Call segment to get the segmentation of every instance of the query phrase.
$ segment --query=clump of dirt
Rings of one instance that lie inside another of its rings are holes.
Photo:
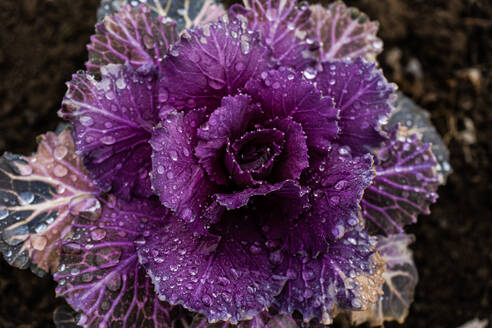
[[[492,148],[492,71],[489,66],[492,61],[492,5],[486,0],[415,0],[410,2],[403,0],[350,0],[348,4],[359,8],[381,24],[379,36],[385,41],[385,49],[378,59],[388,79],[397,83],[402,91],[431,113],[432,119],[451,151],[451,164],[455,172],[449,179],[448,184],[439,190],[440,198],[432,208],[432,215],[423,217],[409,230],[418,238],[413,247],[420,277],[415,300],[405,325],[390,323],[386,327],[455,327],[475,317],[492,319],[492,253],[490,239],[492,232],[492,205],[490,198],[492,187],[490,164]],[[73,1],[69,0],[2,0],[0,4],[0,145],[0,153],[5,150],[26,154],[35,150],[35,136],[56,127],[59,122],[56,113],[65,91],[64,84],[77,69],[82,69],[87,56],[85,48],[95,23],[98,0]],[[0,327],[54,327],[51,318],[53,309],[63,301],[54,298],[54,283],[49,279],[39,279],[29,272],[11,268],[1,259],[0,264]]]

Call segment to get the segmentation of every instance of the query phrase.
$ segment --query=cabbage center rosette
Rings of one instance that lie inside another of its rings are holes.
[[[138,278],[143,268],[154,285],[156,294],[161,301],[203,314],[210,322],[228,321],[232,324],[251,319],[274,306],[281,313],[300,312],[306,322],[315,318],[327,325],[342,310],[364,310],[381,295],[383,262],[375,249],[376,239],[369,236],[365,228],[360,205],[365,190],[376,181],[376,164],[371,151],[390,137],[379,125],[390,114],[393,89],[374,64],[361,59],[324,61],[316,67],[308,52],[318,50],[313,43],[299,37],[309,29],[309,7],[288,1],[284,8],[277,1],[266,1],[271,8],[262,17],[260,1],[247,2],[251,8],[233,7],[228,18],[184,31],[175,43],[174,25],[156,20],[143,6],[136,9],[135,20],[147,22],[149,35],[129,35],[129,60],[118,59],[122,64],[105,63],[107,55],[98,57],[97,65],[88,65],[99,78],[83,73],[75,75],[64,100],[61,115],[73,124],[75,144],[95,182],[104,191],[113,191],[121,200],[133,202],[131,214],[124,217],[132,239],[124,243],[119,236],[114,245],[125,245],[125,258]],[[139,226],[131,227],[131,219],[146,215],[135,210],[141,198],[158,198],[160,202],[145,202],[157,208],[151,213],[163,213]],[[115,217],[126,207],[117,203],[102,221],[116,227]],[[133,33],[131,29],[101,29],[101,33]],[[94,42],[111,39],[111,34],[97,37]],[[123,14],[133,17],[128,7]],[[125,42],[119,34],[115,42]],[[122,273],[127,267],[117,266]]]

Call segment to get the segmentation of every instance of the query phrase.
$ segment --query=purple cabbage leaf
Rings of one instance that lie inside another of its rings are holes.
[[[279,65],[288,66],[301,70],[314,64],[315,60],[313,51],[317,49],[317,45],[313,39],[307,38],[310,25],[309,19],[310,15],[309,5],[305,1],[298,3],[294,1],[270,0],[244,0],[244,6],[237,4],[231,6],[230,11],[231,16],[237,18],[246,24],[250,30],[260,31],[263,41],[272,52],[272,56]]]
[[[136,246],[144,242],[143,238],[151,232],[147,230],[154,221],[165,222],[168,215],[167,210],[152,201],[134,199],[130,204],[113,196],[106,199],[99,198],[101,209],[97,216],[85,217],[79,216],[74,221],[71,236],[65,240],[61,248],[60,264],[53,278],[58,282],[57,295],[64,297],[74,310],[80,312],[77,324],[83,327],[169,327],[171,321],[169,314],[170,306],[159,300],[154,291],[154,286],[142,266],[139,265]]]
[[[382,231],[388,235],[403,232],[403,227],[408,224],[415,223],[419,214],[430,214],[429,206],[438,199],[436,191],[439,185],[435,159],[429,144],[422,143],[417,134],[407,135],[405,128],[398,130],[394,129],[389,140],[377,151],[376,160],[376,176],[372,185],[367,188],[361,203],[364,215],[372,231]]]
[[[383,43],[376,35],[379,25],[377,22],[370,21],[368,17],[357,9],[352,7],[347,7],[342,1],[334,1],[327,7],[317,4],[311,5],[311,9],[312,13],[310,19],[311,28],[309,36],[321,44],[317,54],[322,62],[333,60],[352,60],[361,57],[369,61],[375,61],[376,56],[383,50]]]
[[[149,65],[160,66],[160,60],[166,53],[170,45],[176,40],[177,36],[175,28],[175,22],[167,20],[163,17],[154,17],[151,12],[148,6],[142,5],[135,8],[129,5],[122,7],[120,11],[112,15],[108,16],[100,23],[96,24],[96,33],[91,38],[91,43],[87,46],[88,50],[89,60],[86,64],[88,72],[97,76],[100,74],[100,68],[105,65],[110,64],[122,64],[129,63],[132,67],[136,69],[142,66]]]
[[[323,94],[334,98],[335,105],[340,111],[340,131],[339,142],[343,145],[347,145],[357,154],[367,153],[369,148],[379,146],[387,136],[380,126],[392,111],[391,102],[393,101],[395,88],[393,84],[388,84],[381,71],[377,69],[375,63],[364,62],[360,57],[353,61],[344,61],[326,62],[322,64],[323,70],[315,78],[316,84]]]
[[[441,186],[445,184],[448,176],[452,173],[452,169],[450,165],[450,154],[437,130],[433,125],[430,119],[430,113],[416,105],[413,101],[402,93],[398,91],[396,100],[393,104],[394,108],[388,121],[388,128],[392,128],[399,124],[403,128],[407,129],[407,134],[417,134],[422,140],[422,142],[430,144],[432,152],[437,162],[437,172]]]
[[[110,64],[101,68],[101,80],[97,82],[92,75],[84,73],[74,75],[72,81],[68,83],[68,90],[63,101],[59,115],[69,121],[73,126],[76,149],[83,155],[85,165],[100,188],[104,191],[114,190],[117,194],[126,199],[130,199],[132,195],[136,195],[148,197],[152,194],[149,177],[151,148],[148,142],[151,136],[153,126],[158,123],[159,99],[157,92],[157,71],[152,68],[148,69],[143,67],[136,70],[127,65]]]

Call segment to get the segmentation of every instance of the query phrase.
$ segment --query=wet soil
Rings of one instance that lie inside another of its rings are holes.
[[[417,235],[417,242],[413,245],[420,278],[411,312],[404,325],[388,324],[387,327],[455,327],[475,317],[492,319],[492,184],[490,164],[492,156],[492,5],[486,0],[383,0],[377,1],[355,0],[347,2],[359,8],[381,23],[380,34],[385,43],[385,51],[378,57],[388,79],[397,83],[402,91],[431,112],[432,120],[442,135],[451,152],[451,164],[455,171],[446,185],[439,190],[440,198],[432,208],[432,214],[421,218],[409,231]],[[0,5],[0,153],[7,150],[25,155],[35,150],[35,135],[55,128],[59,121],[56,114],[65,90],[64,84],[76,70],[82,69],[87,56],[85,46],[93,29],[98,0],[1,0]],[[49,279],[36,278],[32,273],[11,268],[0,259],[0,328],[52,327],[52,310],[63,301],[55,299],[54,290],[55,284]]]

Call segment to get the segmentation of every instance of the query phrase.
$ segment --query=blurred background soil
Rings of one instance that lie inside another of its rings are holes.
[[[380,21],[380,37],[385,41],[385,51],[378,57],[388,79],[397,83],[402,91],[431,112],[432,119],[451,151],[451,164],[455,172],[450,177],[447,185],[439,190],[440,198],[432,208],[432,215],[421,218],[409,231],[417,236],[417,242],[413,246],[420,279],[409,317],[404,325],[392,323],[386,327],[455,327],[475,317],[492,320],[492,184],[490,164],[492,155],[492,4],[486,0],[357,0],[347,2],[366,12],[372,19]],[[45,131],[54,129],[60,120],[55,115],[65,91],[65,83],[76,70],[82,69],[87,56],[85,47],[94,28],[98,0],[0,0],[0,153],[6,150],[26,155],[35,150],[35,137]],[[55,284],[49,278],[39,279],[29,272],[10,268],[2,258],[0,262],[0,328],[52,327],[52,310],[63,301],[55,299],[54,290]]]

